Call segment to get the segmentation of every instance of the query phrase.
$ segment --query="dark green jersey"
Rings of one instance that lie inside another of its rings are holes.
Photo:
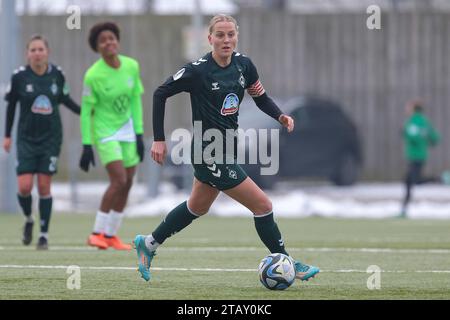
[[[192,121],[202,121],[202,132],[212,128],[220,130],[225,136],[225,129],[238,129],[238,123],[239,107],[247,89],[252,96],[258,96],[264,93],[261,85],[261,92],[250,92],[259,81],[259,77],[255,66],[249,58],[239,53],[233,53],[231,63],[226,67],[222,67],[217,64],[212,57],[212,53],[208,53],[202,58],[195,62],[186,65],[174,75],[167,80],[158,90],[163,95],[167,97],[184,91],[190,93],[192,110]],[[163,140],[163,137],[154,137],[158,140]]]
[[[416,111],[409,117],[405,123],[403,132],[406,158],[411,161],[426,161],[428,157],[428,148],[435,145],[439,142],[440,136],[433,126],[431,122],[422,112]]]
[[[18,101],[20,104],[20,114],[17,137],[18,142],[23,142],[35,145],[56,145],[58,148],[62,141],[62,128],[59,110],[59,104],[69,99],[69,91],[66,85],[64,76],[60,68],[53,65],[49,64],[47,72],[41,76],[34,73],[30,66],[22,67],[15,71],[5,97],[9,104],[15,106]]]

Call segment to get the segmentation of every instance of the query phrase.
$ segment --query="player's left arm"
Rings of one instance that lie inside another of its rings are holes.
[[[18,86],[18,81],[17,76],[13,76],[9,85],[5,96],[5,100],[8,104],[7,105],[6,117],[5,130],[3,145],[4,150],[9,153],[11,148],[12,142],[11,136],[16,110],[16,106],[19,99],[19,95],[17,90]]]
[[[81,107],[72,99],[70,95],[65,95],[67,96],[63,96],[61,100],[62,104],[63,104],[74,113],[78,115],[80,115],[81,111]]]
[[[248,94],[252,97],[256,104],[259,109],[279,122],[288,129],[288,132],[292,132],[294,128],[294,122],[293,118],[283,113],[273,100],[269,97],[259,79],[259,77],[255,66],[250,61],[250,83],[253,83],[247,89]]]
[[[68,85],[65,79],[64,73],[62,72],[61,68],[58,67],[58,69],[62,78],[62,82],[63,90],[61,95],[60,102],[63,104],[74,113],[78,115],[80,115],[81,111],[81,109],[80,105],[75,102],[71,97],[70,94],[70,90]]]

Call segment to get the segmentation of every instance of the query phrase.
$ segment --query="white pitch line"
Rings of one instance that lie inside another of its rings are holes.
[[[323,247],[321,248],[288,248],[288,251],[297,252],[348,252],[371,253],[406,253],[410,254],[415,253],[421,254],[425,253],[432,254],[450,254],[450,249],[410,249],[388,248],[331,248]],[[161,250],[168,251],[202,252],[246,252],[265,251],[265,247],[162,247]],[[50,246],[49,251],[99,251],[98,249],[86,246]],[[5,247],[0,245],[0,251],[35,251],[34,247],[15,246]]]
[[[234,268],[230,269],[218,268],[176,268],[156,267],[151,270],[158,271],[181,271],[192,272],[190,271],[199,272],[256,272],[258,269],[238,269]],[[74,266],[54,265],[0,265],[0,269],[67,269]],[[121,271],[119,270],[128,271],[135,271],[138,269],[135,267],[124,267],[102,266],[98,267],[90,266],[77,266],[81,269],[86,270],[96,270]],[[381,270],[380,273],[450,273],[450,270]],[[367,270],[349,269],[341,269],[337,270],[321,270],[320,273],[367,273]]]

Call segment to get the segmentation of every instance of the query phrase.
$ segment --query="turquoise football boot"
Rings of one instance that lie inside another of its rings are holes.
[[[298,261],[294,262],[296,273],[296,278],[299,279],[303,281],[308,281],[310,278],[314,278],[316,274],[320,273],[320,269],[317,267],[304,264]]]
[[[145,281],[149,281],[151,277],[150,268],[152,260],[156,254],[155,251],[149,251],[145,244],[145,236],[141,235],[137,235],[133,241],[133,245],[136,250],[138,258],[138,266],[139,264],[138,270]]]

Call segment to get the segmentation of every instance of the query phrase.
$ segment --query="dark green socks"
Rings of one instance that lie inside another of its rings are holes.
[[[51,216],[52,206],[52,197],[49,197],[45,198],[40,198],[39,203],[40,221],[41,233],[48,233],[49,225]]]
[[[281,253],[289,256],[285,249],[283,240],[280,232],[277,225],[274,220],[273,213],[263,216],[254,216],[255,226],[258,234],[260,238],[265,245],[271,253]]]
[[[156,228],[152,234],[154,239],[161,245],[165,240],[186,227],[192,223],[192,221],[199,217],[190,212],[187,206],[187,202],[185,201],[169,213],[161,224]]]
[[[27,218],[31,218],[32,210],[32,198],[31,194],[25,197],[19,194],[18,195],[18,200],[20,207],[21,207],[24,214]]]

